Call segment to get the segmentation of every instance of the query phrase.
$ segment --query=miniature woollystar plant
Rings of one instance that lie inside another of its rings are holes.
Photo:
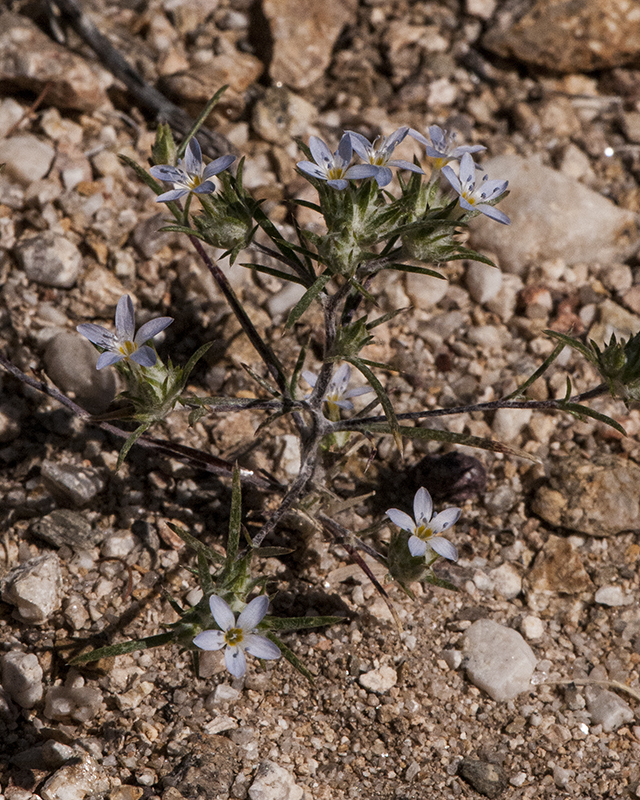
[[[532,460],[537,458],[502,442],[429,426],[430,418],[508,408],[559,410],[584,418],[588,416],[622,430],[620,424],[587,406],[586,401],[610,391],[628,401],[640,397],[640,347],[636,337],[627,343],[613,341],[601,352],[563,334],[549,333],[559,341],[552,353],[513,395],[490,403],[400,411],[385,386],[392,367],[369,357],[376,328],[393,320],[399,308],[378,316],[376,298],[384,290],[379,277],[389,270],[442,278],[448,261],[466,258],[492,264],[488,258],[463,246],[458,235],[471,217],[483,214],[489,223],[510,221],[497,206],[506,195],[507,181],[478,179],[479,168],[472,156],[484,149],[482,145],[458,145],[451,135],[432,124],[429,139],[405,126],[381,138],[354,131],[342,132],[335,152],[317,136],[299,145],[305,157],[298,164],[299,174],[317,190],[317,202],[292,200],[321,214],[325,230],[304,230],[292,216],[288,231],[279,228],[242,184],[244,158],[232,174],[233,155],[216,153],[208,164],[194,135],[223,90],[210,101],[194,128],[178,148],[168,127],[160,125],[149,172],[128,158],[123,158],[174,218],[166,229],[183,233],[217,285],[260,363],[245,367],[256,387],[240,396],[196,396],[186,389],[190,371],[212,342],[205,342],[182,368],[160,360],[150,342],[172,322],[170,317],[153,318],[136,332],[130,296],[117,302],[115,332],[91,322],[77,328],[100,350],[98,369],[117,368],[128,386],[123,398],[130,404],[114,411],[138,424],[135,430],[120,430],[98,418],[92,421],[127,440],[119,456],[121,462],[134,442],[181,459],[193,468],[232,478],[231,513],[224,555],[211,545],[212,530],[197,538],[188,530],[172,525],[196,557],[195,573],[204,597],[192,607],[170,598],[178,619],[166,632],[139,640],[115,644],[77,657],[75,664],[171,642],[192,652],[195,665],[204,649],[222,650],[228,670],[237,678],[248,668],[244,654],[276,662],[279,654],[309,678],[311,674],[276,633],[340,622],[336,616],[281,618],[268,614],[269,597],[276,597],[277,580],[260,569],[260,558],[284,557],[291,536],[323,535],[362,568],[388,603],[391,599],[361,554],[377,559],[408,594],[413,580],[454,588],[437,574],[439,558],[456,561],[456,546],[441,535],[460,519],[460,509],[448,508],[435,515],[427,487],[420,488],[413,499],[413,518],[402,508],[390,508],[386,515],[396,526],[387,545],[371,543],[371,530],[351,531],[336,517],[354,504],[366,504],[368,495],[348,498],[334,481],[348,457],[357,458],[364,447],[370,447],[369,462],[375,458],[377,439],[391,435],[401,451],[404,439],[474,447]],[[235,465],[202,450],[144,435],[147,428],[179,409],[188,411],[191,425],[207,414],[264,413],[259,434],[276,436],[273,421],[298,439],[300,458],[298,473],[281,481],[263,471]],[[294,341],[281,355],[257,326],[214,258],[220,247],[233,263],[242,251],[245,259],[236,265],[298,286],[298,294],[281,331]],[[525,391],[551,367],[565,345],[570,345],[597,366],[605,382],[584,393],[542,401],[528,400]],[[262,511],[255,513],[251,536],[242,527],[241,482],[265,493]],[[409,135],[426,147],[426,156],[436,168],[426,182],[420,164],[395,157]],[[76,413],[87,414],[51,386],[27,376],[0,354],[0,365],[26,383],[55,397]],[[309,350],[306,316],[312,306],[319,310],[321,322],[313,351]],[[348,388],[356,370],[364,386]],[[302,378],[312,389],[306,395],[299,385]]]

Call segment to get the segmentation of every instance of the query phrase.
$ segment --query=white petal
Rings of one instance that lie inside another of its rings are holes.
[[[244,631],[252,631],[260,623],[267,612],[269,604],[269,598],[265,595],[261,595],[252,600],[241,613],[236,625]]]
[[[166,182],[175,183],[183,182],[187,177],[184,171],[172,166],[164,165],[152,166],[149,171],[152,176],[157,179]]]
[[[460,181],[455,173],[451,167],[447,165],[443,167],[441,171],[443,176],[447,179],[455,191],[460,195],[462,194],[462,187]]]
[[[447,143],[445,133],[438,125],[433,125],[428,128],[431,142],[436,150],[442,154],[447,152]]]
[[[351,366],[345,362],[338,369],[331,380],[328,392],[329,394],[335,391],[340,397],[343,396],[351,377]]]
[[[505,213],[498,209],[489,205],[483,204],[479,204],[476,208],[484,214],[489,217],[501,223],[509,225],[511,221]]]
[[[414,520],[406,513],[396,508],[391,508],[385,512],[392,522],[402,529],[412,533],[415,531],[416,527]]]
[[[151,320],[141,326],[136,335],[134,341],[137,344],[143,344],[154,337],[169,326],[174,320],[172,317],[159,317]]]
[[[212,194],[215,190],[215,183],[211,180],[206,180],[197,187],[192,190],[196,194]]]
[[[503,194],[506,190],[508,186],[508,181],[497,179],[492,180],[485,180],[479,188],[478,195],[482,200],[490,200]]]
[[[418,526],[423,523],[428,524],[431,520],[433,509],[433,505],[431,497],[427,489],[422,486],[415,494],[413,507],[416,524]]]
[[[403,126],[390,135],[386,140],[383,148],[387,153],[391,153],[404,139],[410,130],[407,126]]]
[[[301,374],[305,381],[313,388],[314,388],[317,382],[317,375],[309,371],[305,370],[301,372]]]
[[[235,617],[229,605],[220,597],[216,595],[211,595],[209,602],[211,612],[215,621],[222,631],[226,631],[235,626]]]
[[[120,298],[117,305],[115,315],[116,335],[120,341],[133,341],[135,330],[135,315],[132,301],[129,295],[125,295]]]
[[[200,633],[194,638],[193,643],[202,650],[214,651],[222,649],[225,645],[224,633],[222,631],[212,630],[208,630]]]
[[[157,361],[157,354],[152,348],[146,345],[140,347],[129,356],[129,359],[144,367],[151,367],[155,365]]]
[[[325,143],[317,137],[311,135],[309,142],[309,148],[314,161],[319,165],[325,168],[333,164],[333,155]],[[310,162],[301,162],[305,164]]]
[[[318,179],[325,180],[327,179],[326,170],[317,165],[307,161],[297,162],[297,166],[301,171]]]
[[[263,659],[276,659],[280,657],[281,653],[280,649],[275,644],[265,637],[254,634],[249,634],[244,637],[244,649],[252,656]]]
[[[456,547],[446,539],[439,537],[434,537],[429,540],[429,546],[439,555],[449,560],[454,561],[458,561],[458,555]]]
[[[435,533],[439,533],[454,525],[458,520],[461,514],[461,510],[458,508],[448,508],[437,514],[431,522],[430,526],[434,534]]]
[[[356,164],[356,165],[349,167],[344,174],[347,179],[364,179],[375,176],[379,169],[378,167],[366,164]]]
[[[460,161],[459,176],[460,181],[463,186],[473,187],[475,184],[476,170],[476,166],[471,155],[468,153],[464,153]]]
[[[91,323],[77,325],[76,330],[93,343],[109,349],[115,345],[115,338],[112,332],[101,326]]]
[[[363,395],[368,393],[372,393],[373,389],[367,385],[362,387],[358,387],[348,391],[344,396],[346,398],[354,397]]]
[[[393,174],[389,167],[378,167],[377,172],[375,176],[375,180],[380,188],[387,186],[391,181],[393,177]]]
[[[335,400],[331,401],[327,401],[329,405],[333,405],[346,410],[353,410],[355,405],[348,400]]]
[[[342,191],[348,187],[348,181],[343,179],[332,179],[327,181],[327,184],[338,191]]]
[[[206,179],[218,174],[228,168],[235,160],[235,156],[229,154],[220,157],[209,163],[204,169],[202,177]]]
[[[352,159],[353,150],[351,138],[348,133],[344,133],[341,139],[336,154],[342,161],[343,165],[346,166]]]
[[[393,166],[402,169],[409,170],[413,172],[424,174],[423,170],[418,166],[412,163],[405,160],[398,160],[394,159],[394,160],[389,161],[389,166]]]
[[[164,202],[170,202],[178,200],[188,194],[190,190],[187,188],[174,188],[174,189],[157,196],[156,201],[157,203]]]
[[[412,556],[416,557],[420,557],[425,555],[427,548],[426,543],[422,540],[415,536],[411,536],[408,541],[409,550]]]
[[[114,364],[122,360],[125,357],[121,354],[116,352],[111,352],[107,351],[100,355],[96,364],[96,368],[99,370],[103,368]]]
[[[244,676],[246,669],[246,659],[243,651],[240,647],[234,646],[236,647],[227,647],[225,651],[225,664],[227,669],[233,676],[238,678]]]
[[[429,145],[429,141],[421,134],[417,130],[413,129],[409,129],[408,134],[422,145],[427,146]]]
[[[361,134],[351,131],[345,131],[351,138],[351,142],[353,149],[357,154],[360,157],[365,161],[370,161],[370,158],[372,146],[370,142]]]
[[[189,143],[186,149],[185,160],[185,166],[188,173],[200,175],[202,168],[202,154],[200,146],[198,142],[194,137],[189,142]]]

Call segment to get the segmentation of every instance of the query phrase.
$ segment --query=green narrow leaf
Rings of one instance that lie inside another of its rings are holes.
[[[185,384],[198,361],[203,357],[213,344],[213,342],[208,342],[203,345],[190,357],[182,371],[181,379]]]
[[[265,547],[261,546],[254,548],[256,556],[263,558],[278,557],[290,554],[290,553],[294,552],[293,549],[284,547],[274,546]],[[248,544],[253,545],[250,537]]]
[[[382,269],[386,269],[404,272],[422,274],[444,280],[448,280],[446,277],[436,271],[427,268],[410,265],[394,263]]]
[[[100,648],[90,652],[75,657],[69,661],[69,665],[76,665],[111,657],[125,654],[156,647],[171,643],[174,637],[173,632],[151,636],[140,640],[133,640]]]
[[[281,393],[254,371],[250,367],[244,363],[241,363],[241,366],[250,376],[254,380],[268,393],[274,397],[281,397]]]
[[[578,418],[589,417],[608,425],[626,437],[626,430],[617,422],[610,417],[602,413],[596,411],[586,406],[574,403],[560,402],[559,408],[573,414]]]
[[[307,288],[310,286],[310,282],[305,280],[297,275],[289,273],[259,264],[251,263],[242,263],[239,265],[245,268],[253,269],[257,272],[270,275],[285,281],[298,284]]]
[[[363,375],[375,392],[379,400],[389,424],[390,432],[393,436],[401,453],[402,451],[402,441],[400,437],[400,428],[391,402],[386,392],[375,375],[366,363],[361,358],[351,358],[345,357],[345,361],[349,362],[359,370]]]
[[[556,340],[578,351],[589,361],[595,366],[598,366],[596,357],[592,350],[578,340],[564,334],[550,330],[545,330],[544,333],[551,338]]]
[[[332,277],[331,273],[325,272],[316,279],[314,283],[305,293],[290,313],[285,325],[285,329],[289,329],[297,322],[313,301],[321,292]]]
[[[313,684],[314,680],[313,676],[300,660],[275,634],[267,632],[266,634],[267,638],[279,647],[284,658],[299,672],[311,683]]]
[[[177,157],[183,158],[190,139],[193,138],[205,122],[208,117],[215,106],[219,101],[222,95],[230,86],[224,85],[218,90],[204,108],[194,123],[191,129],[177,150]]]
[[[366,324],[367,330],[371,330],[376,327],[389,321],[405,311],[410,310],[407,308],[400,308],[387,313],[380,317]]]
[[[544,373],[551,365],[566,346],[560,342],[537,370],[517,389],[512,393],[504,398],[503,400],[507,401],[522,397],[523,397],[526,391],[537,379],[541,377]]]
[[[205,555],[201,552],[197,553],[198,573],[201,588],[205,597],[209,597],[210,595],[215,593],[215,588],[209,569],[209,562]]]
[[[147,186],[153,190],[156,195],[163,194],[164,188],[162,184],[154,179],[150,174],[135,161],[127,156],[120,154],[118,157],[120,161],[134,170],[136,174]]]
[[[131,448],[140,437],[151,427],[151,422],[148,423],[144,423],[137,428],[126,440],[119,453],[115,471],[116,473],[122,465],[128,454]]]
[[[220,564],[224,563],[224,557],[201,542],[184,529],[172,523],[167,523],[168,527],[177,535],[190,547],[197,553],[201,553],[207,558],[214,563]]]
[[[267,617],[264,624],[268,626],[268,630],[272,630],[287,631],[318,627],[323,627],[345,622],[346,617],[330,616],[317,616],[315,617],[287,617],[283,618],[273,617]],[[256,552],[262,556],[262,548]]]
[[[239,467],[237,463],[234,466],[232,485],[232,494],[231,507],[227,545],[227,551],[226,564],[231,565],[236,559],[238,554],[242,523],[242,493]]]

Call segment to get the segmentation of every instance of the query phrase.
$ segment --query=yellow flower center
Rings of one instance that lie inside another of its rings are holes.
[[[432,528],[424,524],[422,524],[416,527],[415,535],[422,540],[426,541],[433,536],[433,532]]]
[[[137,345],[133,342],[129,340],[127,340],[119,346],[119,352],[126,358],[130,357],[137,349]]]
[[[462,196],[469,204],[473,205],[476,203],[476,199],[471,192],[463,191]]]
[[[187,184],[191,190],[193,190],[200,186],[203,182],[201,176],[197,175],[190,175],[187,181]]]
[[[344,175],[345,169],[341,167],[334,166],[328,170],[328,179],[331,180],[342,179]]]
[[[375,155],[372,160],[371,163],[376,166],[384,166],[386,162],[385,156],[382,154],[375,154]]]
[[[231,628],[224,633],[224,639],[227,645],[232,646],[236,646],[241,644],[243,640],[244,634],[243,629],[239,628]]]

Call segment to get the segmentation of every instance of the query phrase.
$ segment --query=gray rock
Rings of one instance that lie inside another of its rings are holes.
[[[252,125],[257,134],[267,141],[281,146],[293,137],[300,136],[306,136],[310,127],[314,124],[317,118],[317,110],[313,105],[283,86],[278,87],[274,86],[266,90],[265,94],[255,105],[252,118]]]
[[[139,543],[139,539],[134,534],[129,531],[121,530],[109,534],[106,538],[102,547],[102,556],[105,558],[124,558],[132,552]]]
[[[272,761],[263,761],[257,771],[256,776],[248,792],[251,800],[302,800],[304,793],[303,788],[296,784],[294,776],[289,772]]]
[[[382,666],[378,668],[365,673],[360,676],[359,681],[360,685],[369,691],[377,693],[384,693],[394,686],[397,682],[397,674],[396,670],[389,666]]]
[[[41,800],[84,800],[85,797],[98,795],[108,791],[110,784],[105,770],[87,754],[71,763],[58,769],[53,776],[48,779],[40,791]]]
[[[565,457],[552,462],[549,482],[539,488],[532,502],[532,510],[550,524],[597,537],[605,537],[625,531],[640,529],[640,496],[637,489],[640,484],[640,468],[626,458],[615,455],[597,455],[587,458],[578,455]]]
[[[491,27],[483,39],[483,45],[494,53],[557,72],[578,73],[610,68],[629,63],[637,63],[640,46],[640,15],[630,13],[637,8],[625,0],[550,0],[538,0],[526,6],[523,14],[523,4],[513,4],[512,10],[498,16],[498,24]]]
[[[623,590],[622,586],[612,585],[600,587],[596,592],[594,600],[598,604],[613,607],[631,605],[634,601],[633,596]]]
[[[628,703],[615,693],[597,686],[587,686],[586,691],[587,707],[594,724],[600,724],[605,732],[613,731],[625,724],[633,721],[635,717],[634,713]]]
[[[515,566],[510,563],[506,563],[490,571],[489,576],[493,586],[493,591],[506,599],[511,600],[518,596],[522,590],[522,579]]]
[[[263,0],[262,9],[268,22],[273,44],[273,54],[269,69],[271,79],[274,84],[280,82],[295,89],[304,89],[322,76],[330,63],[334,44],[344,26],[355,19],[357,3],[352,0],[329,0],[319,3],[314,0]]]
[[[490,178],[508,179],[510,195],[500,204],[500,208],[511,217],[511,226],[492,224],[490,219],[474,220],[471,226],[471,240],[473,248],[495,252],[503,271],[522,275],[528,265],[560,258],[568,264],[623,261],[629,248],[629,240],[624,238],[625,233],[636,239],[635,214],[616,206],[608,199],[578,182],[557,171],[543,165],[538,156],[524,158],[514,155],[503,155],[489,161],[485,166]]]
[[[99,711],[102,701],[102,694],[98,689],[82,685],[80,686],[73,685],[71,686],[52,686],[46,691],[44,716],[49,719],[59,721],[65,721],[74,720],[78,722],[86,722],[94,718]]]
[[[506,443],[512,443],[531,419],[533,413],[531,409],[501,408],[496,411],[492,425],[492,429],[497,439]]]
[[[116,394],[116,380],[114,370],[108,369],[96,370],[98,353],[91,343],[77,333],[61,332],[48,341],[44,355],[44,361],[46,372],[59,389],[72,398],[80,405],[92,414],[100,414],[106,410]]]
[[[30,533],[37,537],[58,548],[66,545],[75,550],[86,549],[95,545],[103,538],[103,532],[92,530],[91,525],[82,514],[68,509],[57,509],[33,523],[30,529]]]
[[[5,579],[2,591],[2,599],[15,606],[18,617],[24,622],[32,624],[42,624],[56,611],[60,608],[62,581],[59,557],[54,554],[46,554],[30,560],[13,569]]]
[[[64,288],[69,288],[74,285],[80,274],[82,266],[82,255],[76,246],[70,241],[64,237],[50,232],[45,232],[35,236],[21,241],[14,247],[17,260],[29,279],[43,285]]]
[[[82,598],[78,595],[71,595],[65,600],[63,612],[65,617],[75,630],[81,630],[89,620],[89,614]]]
[[[463,641],[463,664],[472,683],[489,694],[495,700],[503,702],[514,698],[520,693],[530,689],[530,680],[535,668],[537,660],[530,647],[518,632],[488,619],[481,619],[472,624],[465,634]]]
[[[23,708],[31,708],[41,700],[43,695],[43,671],[35,655],[17,651],[6,653],[2,658],[2,686],[14,702]]]
[[[48,143],[31,134],[21,134],[0,141],[0,163],[5,163],[6,174],[24,186],[41,179],[48,173],[55,155],[55,149]]]
[[[42,745],[30,748],[20,753],[12,759],[13,763],[24,769],[30,769],[46,771],[57,769],[72,759],[77,758],[78,752],[72,747],[53,740],[49,740]]]
[[[499,765],[475,759],[468,758],[464,758],[461,762],[458,769],[460,776],[474,788],[479,793],[489,798],[496,798],[506,788],[507,782],[506,775]]]
[[[21,424],[23,413],[22,407],[15,402],[11,401],[5,401],[0,404],[0,443],[3,443],[15,440],[21,433]]]
[[[91,502],[98,494],[104,490],[106,483],[104,479],[98,471],[92,468],[68,464],[59,464],[45,460],[42,464],[41,473],[46,485],[53,493],[69,501],[79,508]]]
[[[503,276],[501,270],[480,262],[470,262],[466,272],[466,284],[470,295],[475,302],[483,304],[494,298],[498,293],[502,287],[503,281]]]

